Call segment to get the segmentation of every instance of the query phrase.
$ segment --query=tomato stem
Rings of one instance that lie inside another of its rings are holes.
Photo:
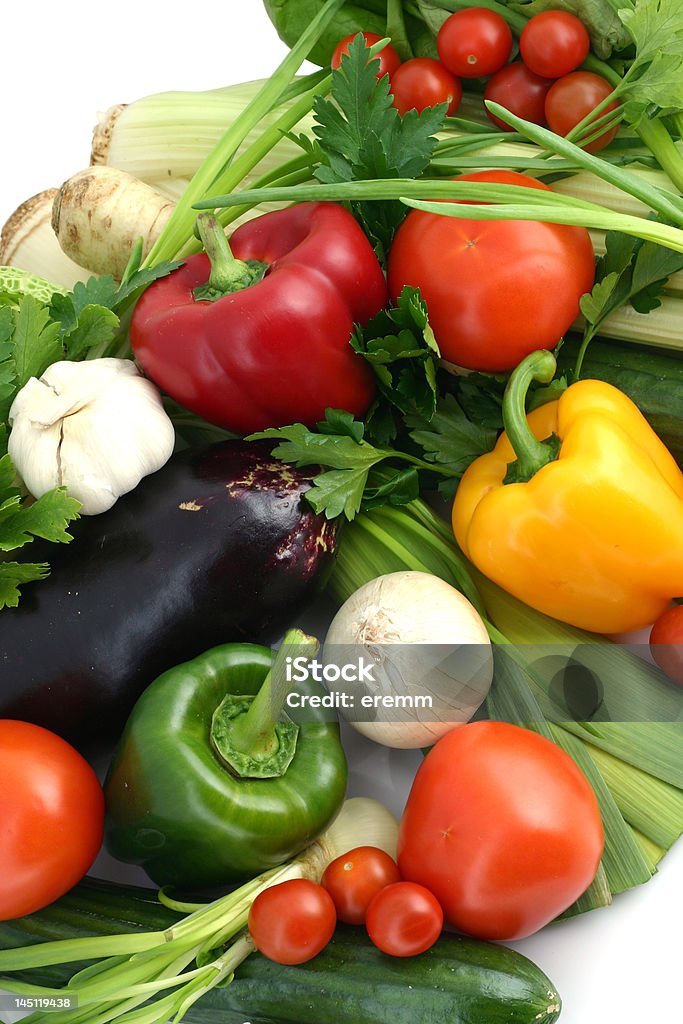
[[[559,440],[554,436],[543,441],[537,439],[529,426],[526,414],[526,398],[531,382],[550,383],[556,370],[556,359],[550,351],[540,350],[529,354],[516,368],[508,380],[503,401],[503,421],[506,433],[517,457],[513,463],[509,464],[504,483],[527,482],[544,466],[555,459],[559,453]]]

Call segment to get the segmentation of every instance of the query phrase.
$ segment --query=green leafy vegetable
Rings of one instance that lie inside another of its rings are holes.
[[[63,351],[59,335],[59,325],[51,320],[48,307],[36,298],[26,295],[21,299],[17,310],[13,313],[12,358],[14,363],[16,388],[20,389],[32,377],[39,377],[50,364],[62,358]]]
[[[0,458],[0,553],[17,550],[37,537],[54,542],[68,542],[71,538],[67,531],[67,524],[78,517],[80,502],[67,496],[63,488],[50,491],[34,502],[27,502],[16,485],[14,468],[8,454]],[[49,574],[49,566],[44,563],[20,563],[4,560],[0,555],[0,608],[17,606],[20,595],[19,587],[25,583],[42,579]]]
[[[325,419],[315,432],[299,423],[250,435],[246,440],[271,439],[280,442],[271,450],[275,457],[298,466],[321,466],[327,469],[316,476],[312,487],[306,494],[306,499],[316,512],[324,512],[329,520],[343,514],[351,521],[361,508],[374,507],[380,504],[401,504],[413,499],[419,489],[417,469],[435,472],[446,477],[454,475],[448,468],[431,464],[408,453],[374,446],[365,440],[365,425],[344,411],[327,409]],[[411,463],[409,469],[382,465],[382,474],[369,479],[371,471],[389,459]]]
[[[425,460],[446,467],[454,478],[459,477],[475,459],[492,449],[496,439],[497,429],[484,426],[468,417],[454,395],[448,394],[440,400],[434,416],[428,420],[418,414],[409,414],[405,418],[412,440],[423,450]],[[450,496],[453,492],[453,479],[444,480],[439,488]]]
[[[683,269],[683,254],[648,241],[643,241],[616,231],[607,231],[606,236],[606,253],[597,261],[596,282],[591,292],[581,297],[580,308],[586,322],[583,341],[577,361],[575,375],[579,377],[586,348],[607,318],[627,302],[639,313],[645,314],[661,305],[660,296],[670,276]]]
[[[437,392],[436,377],[439,359],[439,349],[428,320],[427,308],[418,290],[405,285],[394,307],[382,311],[363,328],[356,326],[351,339],[352,348],[367,360],[374,372],[382,402],[404,413],[415,411],[429,421],[436,410]],[[396,433],[395,426],[387,440],[392,439]],[[379,415],[377,408],[373,413],[373,419]]]
[[[402,118],[392,103],[388,76],[376,79],[377,60],[368,60],[367,49],[361,37],[352,42],[338,69],[332,73],[332,85],[329,98],[317,96],[314,103],[316,121],[313,130],[326,163],[315,170],[315,177],[324,185],[357,180],[411,178],[420,175],[429,164],[437,142],[436,133],[444,127],[446,104],[429,107],[420,113],[412,109]],[[386,252],[397,226],[407,213],[398,202],[362,202],[352,204],[352,208],[381,256]]]
[[[683,10],[679,0],[624,0],[617,13],[637,47],[635,57],[624,79],[627,88],[619,91],[626,93],[630,102],[629,118],[633,123],[654,104],[663,109],[680,111],[683,107]]]

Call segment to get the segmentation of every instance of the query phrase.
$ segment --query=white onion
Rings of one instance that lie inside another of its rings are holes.
[[[487,695],[493,678],[493,657],[488,632],[478,612],[461,593],[441,579],[428,573],[408,571],[383,575],[359,588],[338,611],[329,629],[324,646],[325,677],[329,689],[337,694],[337,706],[342,716],[362,734],[389,747],[414,748],[431,745],[444,734],[470,720]],[[344,667],[348,675],[360,663],[373,681],[335,681],[332,677]],[[354,707],[344,707],[340,699],[342,693]],[[363,708],[364,698],[375,706]],[[375,715],[374,721],[360,720]]]

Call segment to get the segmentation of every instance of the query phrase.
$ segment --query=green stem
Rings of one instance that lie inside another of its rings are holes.
[[[526,399],[530,384],[534,381],[549,383],[553,378],[556,368],[555,356],[547,350],[540,350],[530,354],[516,367],[508,381],[503,400],[503,422],[506,434],[514,450],[517,460],[514,465],[514,482],[529,481],[539,470],[557,455],[547,443],[537,440],[529,426],[526,413]]]
[[[270,671],[246,714],[236,720],[232,733],[233,744],[238,751],[254,756],[267,755],[276,747],[275,724],[280,716],[291,688],[291,682],[287,677],[287,659],[291,657],[294,648],[300,649],[299,653],[305,652],[307,657],[314,657],[318,647],[318,642],[298,629],[292,629],[287,632]]]
[[[224,231],[215,216],[209,213],[198,215],[196,227],[211,264],[211,272],[207,283],[194,291],[197,298],[216,298],[245,288],[252,282],[253,274],[248,264],[234,257]]]
[[[438,474],[449,478],[456,477],[460,475],[452,470],[434,463],[426,461],[408,453],[385,450],[387,458],[392,457],[398,457],[402,460],[410,463],[424,470]]]
[[[193,203],[207,195],[248,135],[281,100],[292,79],[327,25],[342,6],[343,0],[328,0],[309,24],[277,69],[224,134],[219,142],[199,168],[181,197],[170,219],[145,260],[145,266],[153,266],[163,259],[174,257],[192,237],[195,217],[192,211]]]

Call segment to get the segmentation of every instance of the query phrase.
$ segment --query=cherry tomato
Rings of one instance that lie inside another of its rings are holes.
[[[490,221],[451,218],[417,210],[410,213],[397,230],[388,258],[388,280],[391,297],[396,300],[404,285],[419,287],[428,306],[431,324],[444,359],[460,366],[481,371],[502,372],[511,370],[526,355],[538,348],[553,349],[578,314],[580,296],[592,288],[594,277],[594,253],[588,232],[584,228],[527,221]],[[506,171],[484,171],[455,179],[521,185],[546,191],[548,187],[522,174]]]
[[[367,908],[371,900],[381,889],[400,880],[400,873],[394,860],[382,850],[372,846],[364,846],[355,849],[331,862],[323,875],[322,884],[330,894],[335,905],[338,919],[348,924],[361,924],[365,922]]]
[[[381,78],[387,73],[390,77],[402,62],[392,44],[388,44],[372,59],[379,60],[379,68],[377,72],[377,78]],[[341,62],[342,56],[348,54],[349,46],[358,33],[354,33],[341,40],[337,45],[331,57],[331,69],[339,69]],[[377,34],[369,32],[362,32],[367,48],[380,41],[382,37]]]
[[[0,720],[0,916],[0,920],[7,920],[29,914],[46,906],[68,891],[87,873],[102,844],[104,821],[104,799],[101,787],[92,768],[65,740],[43,728],[22,721]]]
[[[550,10],[538,14],[530,19],[522,31],[520,38],[520,50],[523,60],[530,69],[538,75],[549,78],[559,78],[576,69],[586,58],[590,49],[590,37],[583,23],[571,13],[557,10]]]
[[[401,881],[383,888],[371,901],[367,911],[366,922],[367,932],[373,944],[386,954],[397,957],[414,956],[426,951],[436,942],[443,928],[443,913],[439,902],[427,888],[411,882]]]
[[[591,72],[578,71],[567,75],[555,82],[548,91],[545,103],[545,111],[548,124],[552,131],[561,136],[565,136],[588,115],[612,92],[612,87],[604,78]],[[614,127],[583,147],[587,152],[596,152],[608,145],[616,135],[618,129]],[[616,108],[617,104],[615,100],[606,107],[600,116]],[[586,129],[586,135],[591,133]]]
[[[507,65],[490,78],[485,87],[484,99],[496,102],[518,116],[530,122],[545,126],[545,99],[549,89],[553,83],[551,79],[543,78],[530,71],[523,62],[517,61]],[[494,115],[487,109],[487,114],[491,121],[503,130],[514,131],[512,127]]]
[[[465,78],[476,78],[492,74],[502,68],[510,57],[513,41],[511,29],[507,23],[499,14],[484,8],[467,8],[456,12],[447,18],[438,33],[436,43],[440,61],[455,75]]]
[[[683,686],[683,605],[678,604],[673,606],[660,615],[654,624],[649,639],[651,652],[655,662],[670,679],[675,683]]]
[[[445,735],[431,750],[417,771],[400,826],[398,862],[403,878],[425,885],[439,900],[447,920],[458,929],[479,938],[510,940],[530,935],[560,914],[586,890],[598,870],[605,836],[597,801],[589,782],[571,758],[557,745],[533,732],[504,722],[484,721],[467,724]]]
[[[270,960],[282,964],[294,965],[306,962],[316,956],[329,942],[335,930],[336,914],[334,903],[328,892],[320,885],[305,879],[292,879],[266,889],[257,896],[251,907],[248,918],[248,928],[257,949]]]
[[[461,82],[436,60],[429,58],[414,58],[401,64],[391,77],[391,89],[394,105],[403,116],[410,109],[422,110],[440,103],[448,102],[447,114],[452,116],[458,109],[462,95]]]

